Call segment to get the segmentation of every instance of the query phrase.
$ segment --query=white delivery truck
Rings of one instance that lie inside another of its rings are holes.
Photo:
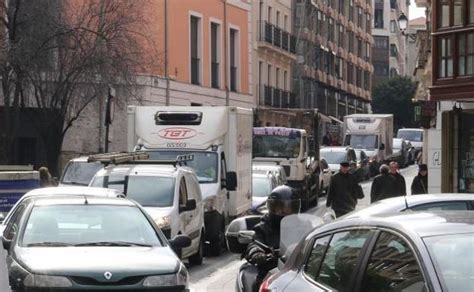
[[[195,107],[173,106],[162,107],[156,106],[128,106],[128,147],[130,151],[148,151],[151,160],[174,160],[179,155],[190,154],[194,155],[194,160],[187,162],[187,166],[193,168],[198,178],[204,202],[205,214],[205,226],[206,240],[212,253],[219,254],[221,246],[225,246],[225,224],[235,217],[245,213],[251,207],[252,199],[252,136],[253,114],[251,109],[232,107]]]
[[[393,114],[352,114],[344,117],[344,130],[345,136],[343,145],[350,146],[355,149],[363,149],[369,157],[370,168],[373,175],[378,173],[378,166],[382,163],[390,158],[392,154],[393,132]]]

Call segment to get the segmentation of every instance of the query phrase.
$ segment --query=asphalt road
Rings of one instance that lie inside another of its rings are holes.
[[[206,258],[201,266],[194,266],[189,267],[190,283],[190,288],[191,292],[234,291],[236,274],[240,265],[243,263],[239,255],[235,255],[227,252],[219,257]],[[0,247],[0,292],[9,292],[8,281],[5,263],[6,252]],[[361,184],[365,194],[365,198],[358,201],[357,209],[364,208],[370,204],[370,191],[372,179]],[[411,166],[401,171],[405,178],[407,185],[407,190],[409,190],[413,179],[417,172],[417,166]],[[325,200],[323,197],[318,203],[319,206],[307,211],[316,215],[322,215],[325,211]]]

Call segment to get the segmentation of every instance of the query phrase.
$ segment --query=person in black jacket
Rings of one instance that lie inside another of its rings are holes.
[[[414,179],[411,186],[411,191],[413,195],[418,194],[426,194],[428,193],[427,188],[428,190],[428,172],[427,165],[425,164],[420,164],[419,167],[419,172],[417,176]]]
[[[371,192],[371,203],[387,198],[394,196],[395,178],[389,174],[389,166],[385,164],[382,164],[379,169],[380,174],[375,177],[372,183]]]
[[[392,196],[390,197],[401,196],[406,196],[406,183],[404,178],[399,172],[399,166],[397,162],[393,161],[389,163],[390,171],[390,175],[392,175],[394,179],[395,177],[395,182]]]
[[[336,217],[339,217],[354,210],[357,203],[358,197],[358,184],[356,179],[353,175],[349,173],[349,168],[350,164],[347,162],[342,162],[340,165],[340,171],[332,176],[328,194],[326,206],[330,207],[334,210]]]
[[[284,216],[299,213],[301,206],[301,201],[299,193],[294,189],[288,186],[284,185],[275,188],[268,197],[267,204],[268,214],[264,215],[261,220],[254,228],[255,234],[254,241],[248,245],[245,255],[245,257],[248,262],[257,266],[259,272],[256,285],[256,291],[266,275],[269,271],[277,266],[277,259],[270,251],[265,249],[260,243],[278,250],[280,242],[280,223]]]

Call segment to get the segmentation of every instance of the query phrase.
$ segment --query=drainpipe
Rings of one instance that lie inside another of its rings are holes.
[[[225,76],[225,81],[226,101],[226,106],[229,106],[230,102],[230,95],[228,83],[228,69],[229,71],[228,64],[228,56],[229,58],[227,47],[228,40],[227,39],[227,29],[228,31],[227,22],[227,0],[222,0],[222,1],[224,5],[224,46],[225,56],[224,60],[225,64],[224,65],[225,71],[224,78]]]
[[[170,86],[168,66],[168,0],[164,0],[164,39],[165,45],[164,43],[165,49],[164,47],[165,61],[164,59],[165,65],[165,69],[166,89],[166,99],[165,105],[168,106],[170,105]]]

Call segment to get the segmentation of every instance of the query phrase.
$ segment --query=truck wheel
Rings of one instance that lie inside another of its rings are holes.
[[[197,253],[189,257],[189,263],[192,265],[202,265],[203,261],[204,253],[204,248],[205,242],[204,238],[205,234],[204,235],[204,230],[202,230],[201,233],[198,250]]]

